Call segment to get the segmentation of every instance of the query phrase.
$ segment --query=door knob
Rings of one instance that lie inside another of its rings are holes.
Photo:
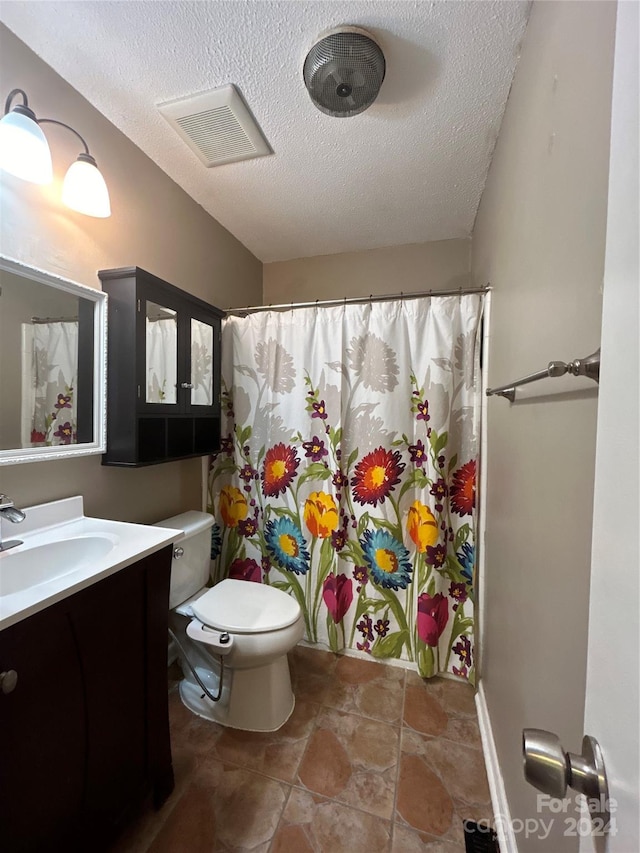
[[[524,772],[526,780],[537,789],[555,798],[563,799],[569,786],[590,799],[590,810],[592,817],[600,817],[606,826],[609,821],[609,799],[607,779],[601,749],[595,738],[585,735],[582,744],[582,754],[578,755],[564,751],[559,739],[556,734],[543,730],[530,728],[523,730],[523,742]]]

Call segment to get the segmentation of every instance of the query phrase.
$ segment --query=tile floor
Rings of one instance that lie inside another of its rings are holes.
[[[275,734],[256,734],[224,728],[198,718],[182,706],[175,685],[169,696],[176,787],[160,812],[148,810],[123,835],[112,853],[301,853],[454,853],[464,851],[462,819],[484,820],[492,817],[472,689],[468,685],[440,678],[426,681],[403,669],[299,646],[289,657],[297,705],[290,720]]]

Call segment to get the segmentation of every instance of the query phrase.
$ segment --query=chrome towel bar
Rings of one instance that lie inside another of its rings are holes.
[[[547,368],[496,388],[487,389],[486,396],[501,396],[513,403],[516,395],[515,391],[516,387],[531,383],[549,377],[558,377],[569,373],[576,376],[584,376],[598,382],[599,378],[600,358],[600,347],[594,353],[582,359],[576,359],[568,363],[557,361],[549,362]]]

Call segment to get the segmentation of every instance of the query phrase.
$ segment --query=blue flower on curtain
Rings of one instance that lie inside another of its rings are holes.
[[[412,568],[409,551],[386,530],[365,530],[360,541],[366,563],[369,568],[371,577],[376,583],[385,588],[394,590],[405,589],[411,581]]]
[[[275,520],[271,520],[266,523],[264,533],[267,550],[273,561],[279,566],[287,571],[297,574],[305,574],[309,568],[309,555],[303,535],[290,518],[282,517]]]

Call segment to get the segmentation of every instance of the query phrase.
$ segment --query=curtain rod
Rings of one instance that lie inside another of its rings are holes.
[[[359,303],[370,303],[397,299],[401,300],[418,298],[422,297],[457,296],[472,294],[485,294],[491,290],[491,285],[477,288],[463,288],[444,290],[432,290],[417,292],[388,294],[382,295],[369,295],[369,297],[355,297],[339,299],[319,300],[296,303],[292,302],[273,305],[253,306],[242,308],[231,308],[226,310],[226,315],[245,316],[255,313],[272,310],[283,311],[301,308],[335,306]]]

